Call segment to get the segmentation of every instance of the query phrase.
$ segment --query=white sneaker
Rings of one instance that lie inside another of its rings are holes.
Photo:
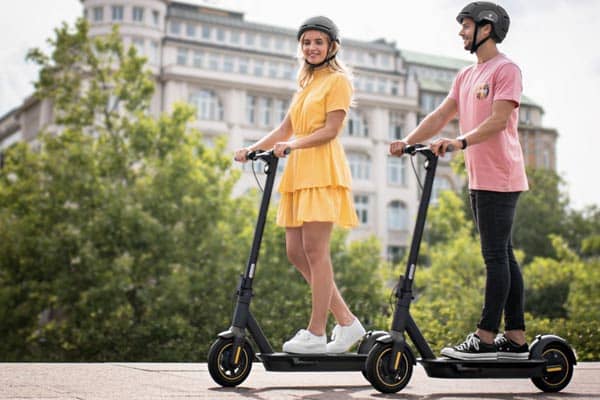
[[[325,353],[327,349],[326,336],[316,336],[309,331],[301,328],[294,337],[283,344],[283,352],[304,354]]]
[[[351,325],[345,326],[336,325],[333,330],[331,337],[332,341],[327,344],[327,353],[343,353],[349,350],[366,332],[358,319],[355,319]]]

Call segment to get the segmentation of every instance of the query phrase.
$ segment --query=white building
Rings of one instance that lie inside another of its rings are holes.
[[[82,0],[85,16],[91,24],[90,36],[109,34],[113,24],[119,24],[125,44],[134,46],[147,57],[149,65],[156,77],[156,90],[150,109],[155,115],[171,109],[175,101],[187,101],[197,106],[197,126],[209,142],[217,135],[226,135],[231,150],[251,143],[260,138],[283,119],[296,88],[297,50],[296,29],[248,22],[240,12],[167,0]],[[343,49],[340,57],[353,68],[356,106],[351,110],[342,139],[353,176],[353,190],[360,226],[352,231],[351,238],[355,239],[374,234],[382,241],[384,252],[395,259],[404,251],[409,239],[418,204],[418,186],[407,157],[397,158],[387,156],[390,141],[400,138],[416,126],[417,122],[443,99],[456,72],[466,61],[404,51],[384,40],[364,41],[343,38]],[[30,98],[21,105],[0,118],[0,150],[19,140],[32,141],[41,127],[52,123],[52,105]],[[528,126],[525,145],[529,163],[554,168],[556,131],[541,127],[541,106],[523,103],[522,111],[530,117],[521,120]],[[436,189],[458,189],[461,183],[450,171],[447,160],[442,160]],[[238,193],[256,185],[250,168],[241,166],[245,171],[237,189]],[[456,121],[443,132],[456,137]],[[538,153],[544,161],[538,162]]]

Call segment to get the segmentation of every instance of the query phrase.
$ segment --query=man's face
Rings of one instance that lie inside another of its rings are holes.
[[[473,36],[475,29],[475,23],[473,19],[469,18],[463,18],[461,25],[461,30],[459,31],[459,35],[463,40],[464,49],[470,51],[472,45],[472,41],[476,39]],[[477,30],[477,34],[476,43],[478,43],[482,40],[489,36],[491,33],[492,26],[489,23],[482,26]]]
[[[461,25],[461,30],[459,31],[459,35],[463,40],[464,49],[470,51],[473,40],[473,35],[475,28],[475,24],[473,19],[469,18],[463,18]]]

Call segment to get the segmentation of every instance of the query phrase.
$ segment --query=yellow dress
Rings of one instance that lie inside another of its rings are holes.
[[[286,227],[300,227],[304,222],[321,221],[332,222],[348,229],[358,224],[351,191],[351,174],[346,157],[338,136],[330,141],[315,147],[294,150],[290,153],[279,186],[281,198],[277,216],[277,224]],[[344,74],[326,68],[314,72],[312,81],[294,97],[290,110],[290,117],[293,130],[296,137],[308,136],[325,125],[327,113],[336,110],[344,110],[348,115],[352,94],[352,87]]]

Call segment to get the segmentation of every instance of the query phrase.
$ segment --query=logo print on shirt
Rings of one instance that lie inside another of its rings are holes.
[[[476,95],[477,99],[484,99],[488,97],[490,91],[488,83],[483,83],[478,86],[476,90]]]

